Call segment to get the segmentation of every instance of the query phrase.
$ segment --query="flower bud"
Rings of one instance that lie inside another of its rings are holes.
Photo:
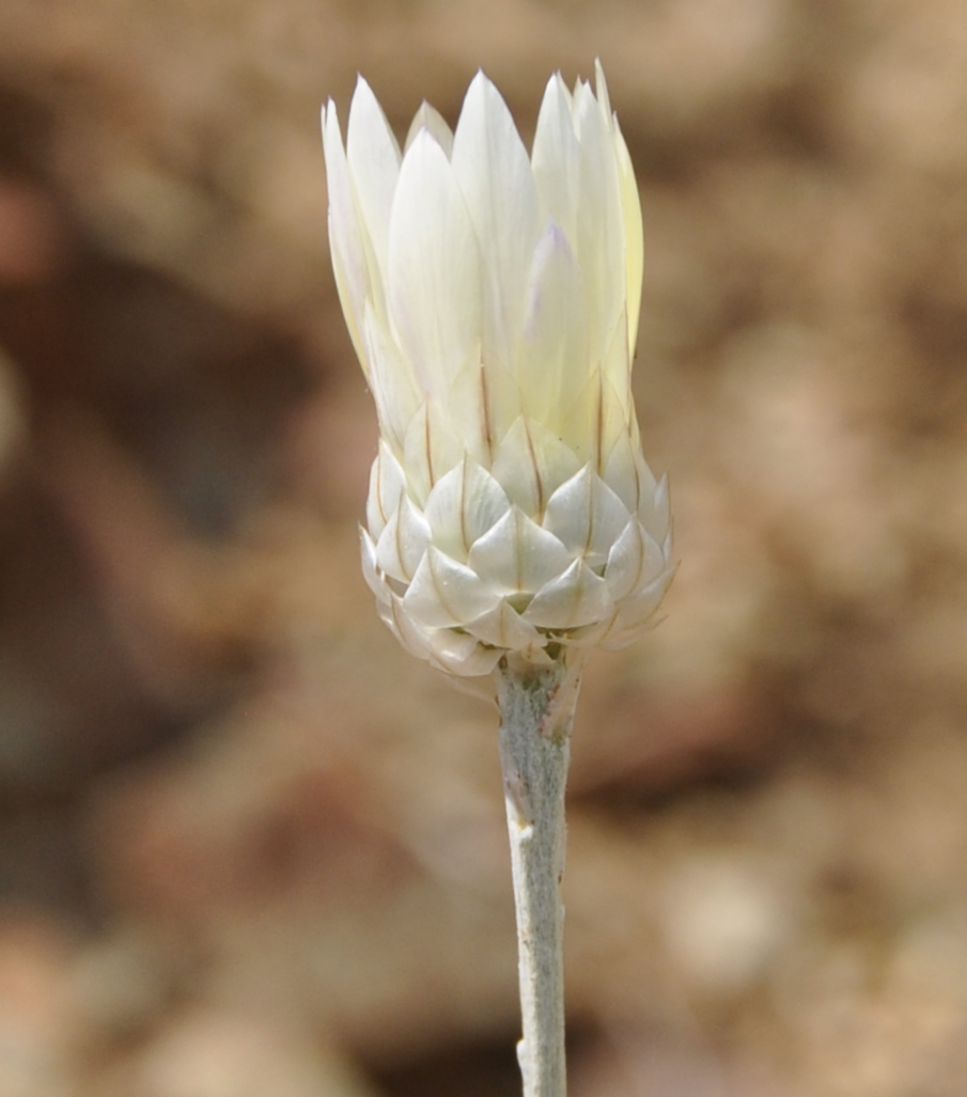
[[[332,101],[322,113],[331,247],[336,283],[351,337],[376,404],[381,440],[371,476],[366,525],[361,531],[363,568],[383,619],[409,651],[456,675],[487,675],[508,652],[541,665],[572,649],[628,643],[656,609],[673,575],[667,483],[656,482],[641,453],[630,379],[642,279],[641,213],[631,162],[598,65],[596,90],[579,80],[572,94],[557,74],[547,84],[530,156],[498,91],[481,72],[470,85],[455,132],[426,104],[416,113],[403,154],[371,89],[360,77],[352,102],[345,145]]]

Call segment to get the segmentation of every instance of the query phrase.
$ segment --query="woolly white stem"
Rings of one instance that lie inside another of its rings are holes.
[[[565,1097],[566,1089],[563,959],[563,908],[560,892],[565,856],[565,791],[569,757],[569,741],[579,684],[579,672],[559,664],[543,670],[519,663],[500,667],[497,676],[501,722],[500,743],[517,920],[522,1037],[517,1047],[525,1097]]]

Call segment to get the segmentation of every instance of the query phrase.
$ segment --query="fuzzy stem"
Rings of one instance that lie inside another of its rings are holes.
[[[525,1097],[565,1097],[566,1085],[563,963],[563,908],[560,892],[565,856],[565,791],[570,749],[569,742],[579,684],[579,673],[558,663],[546,670],[523,664],[501,666],[497,678],[501,720],[500,747],[511,852],[518,938],[522,1036],[517,1049]]]

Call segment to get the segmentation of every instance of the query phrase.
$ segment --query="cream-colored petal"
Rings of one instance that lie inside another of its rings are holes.
[[[430,525],[434,544],[453,558],[465,561],[472,545],[496,523],[511,507],[506,494],[494,478],[476,463],[466,457],[460,463],[437,482],[427,499],[424,514]]]
[[[367,502],[367,524],[369,533],[375,538],[379,537],[392,515],[398,507],[405,488],[405,475],[398,461],[385,441],[381,439],[379,445],[379,454],[372,464]]]
[[[431,546],[421,562],[403,599],[404,608],[413,619],[428,627],[462,626],[494,608],[499,600],[498,595],[484,584],[474,571]]]
[[[560,432],[562,425],[562,412],[570,405],[574,393],[586,380],[591,370],[585,304],[585,288],[576,257],[562,228],[552,221],[537,245],[530,263],[527,293],[527,308],[521,338],[519,364],[520,387],[524,413],[551,431]]]
[[[456,373],[479,354],[481,301],[480,260],[476,237],[464,200],[450,164],[440,146],[423,129],[404,157],[392,208],[389,238],[389,306],[396,336],[412,365],[421,387],[428,396],[442,398]]]
[[[322,114],[322,129],[329,201],[328,222],[331,254],[335,279],[342,308],[353,345],[364,372],[368,371],[363,329],[364,306],[370,291],[370,279],[366,261],[366,248],[357,215],[353,190],[335,104],[330,100]]]
[[[586,288],[589,331],[592,356],[605,353],[619,314],[624,307],[627,293],[624,224],[613,139],[591,90],[584,85],[575,96],[575,116],[580,152],[578,176],[579,192],[575,246]]]
[[[430,543],[430,527],[422,513],[415,507],[407,496],[403,494],[397,508],[393,513],[379,537],[376,547],[378,565],[386,574],[401,582],[409,582],[417,570]]]
[[[406,472],[409,493],[417,503],[422,506],[433,487],[443,476],[462,461],[465,453],[465,447],[450,425],[449,418],[433,400],[419,408],[407,427],[404,438],[402,464]]]
[[[387,329],[385,321],[367,301],[364,312],[364,337],[369,364],[368,381],[375,401],[381,434],[386,437],[397,451],[403,453],[406,429],[424,401],[412,369]]]
[[[522,618],[538,627],[559,630],[571,629],[601,621],[609,616],[614,607],[605,582],[593,573],[582,560],[576,560],[564,574],[547,584],[535,596],[524,613]]]
[[[628,342],[631,356],[635,353],[640,312],[643,271],[643,229],[639,190],[629,152],[616,119],[613,126],[613,135],[623,218],[626,267]]]
[[[541,523],[549,499],[555,490],[581,468],[581,462],[575,453],[547,428],[536,422],[520,417],[500,442],[493,463],[492,474],[505,490],[509,498],[527,515]]]
[[[493,84],[480,71],[469,87],[455,132],[452,156],[453,173],[464,196],[479,243],[482,263],[483,323],[483,359],[486,364],[494,362],[508,369],[513,366],[525,302],[528,271],[539,231],[537,190],[528,156],[506,104]]]
[[[616,493],[631,514],[637,514],[641,497],[642,486],[638,470],[638,449],[628,432],[623,432],[615,441],[610,452],[606,458],[603,479]]]
[[[491,586],[502,594],[533,593],[567,569],[573,558],[558,538],[532,521],[515,506],[473,544],[469,556],[469,566]]]
[[[512,502],[532,517],[542,517],[548,494],[545,488],[528,422],[521,416],[501,441],[494,458],[492,473]]]
[[[595,73],[595,95],[604,119],[606,122],[610,122],[612,111],[607,84],[603,68],[599,58],[596,58],[594,63]]]
[[[580,165],[580,150],[575,129],[570,94],[558,72],[548,80],[538,118],[532,153],[532,165],[542,211],[545,217],[560,225],[570,239],[576,239]]]
[[[360,210],[384,281],[386,277],[390,214],[401,161],[399,146],[368,83],[360,75],[352,101],[349,116],[346,148],[349,170]]]
[[[471,361],[457,373],[440,403],[446,409],[448,418],[459,435],[468,453],[481,464],[489,467],[492,463],[496,444],[519,414],[521,404],[517,379],[514,373],[493,362],[486,364],[479,358]]]
[[[611,407],[606,413],[612,415],[614,422],[603,431],[602,445],[605,454],[609,453],[614,442],[616,429],[625,435],[629,434],[629,421],[634,418],[633,397],[631,387],[631,362],[628,342],[627,321],[623,304],[618,311],[611,333],[606,341],[603,355],[600,360],[606,405]]]
[[[407,151],[421,130],[426,130],[430,135],[440,146],[449,159],[451,155],[453,144],[453,133],[443,117],[432,105],[424,101],[413,118],[406,138],[405,147]]]

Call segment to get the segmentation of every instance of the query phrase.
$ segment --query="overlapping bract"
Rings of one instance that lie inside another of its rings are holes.
[[[630,381],[642,276],[641,214],[631,163],[598,66],[595,92],[581,80],[570,93],[558,74],[548,81],[530,157],[496,88],[480,73],[469,88],[455,133],[428,104],[416,114],[403,155],[369,86],[361,78],[353,98],[345,146],[332,102],[323,111],[323,131],[330,200],[330,239],[336,280],[351,337],[375,399],[382,442],[373,468],[362,547],[364,571],[384,620],[408,649],[447,671],[464,675],[487,674],[507,651],[546,663],[548,646],[619,646],[632,638],[658,605],[672,575],[668,498],[641,455]]]

